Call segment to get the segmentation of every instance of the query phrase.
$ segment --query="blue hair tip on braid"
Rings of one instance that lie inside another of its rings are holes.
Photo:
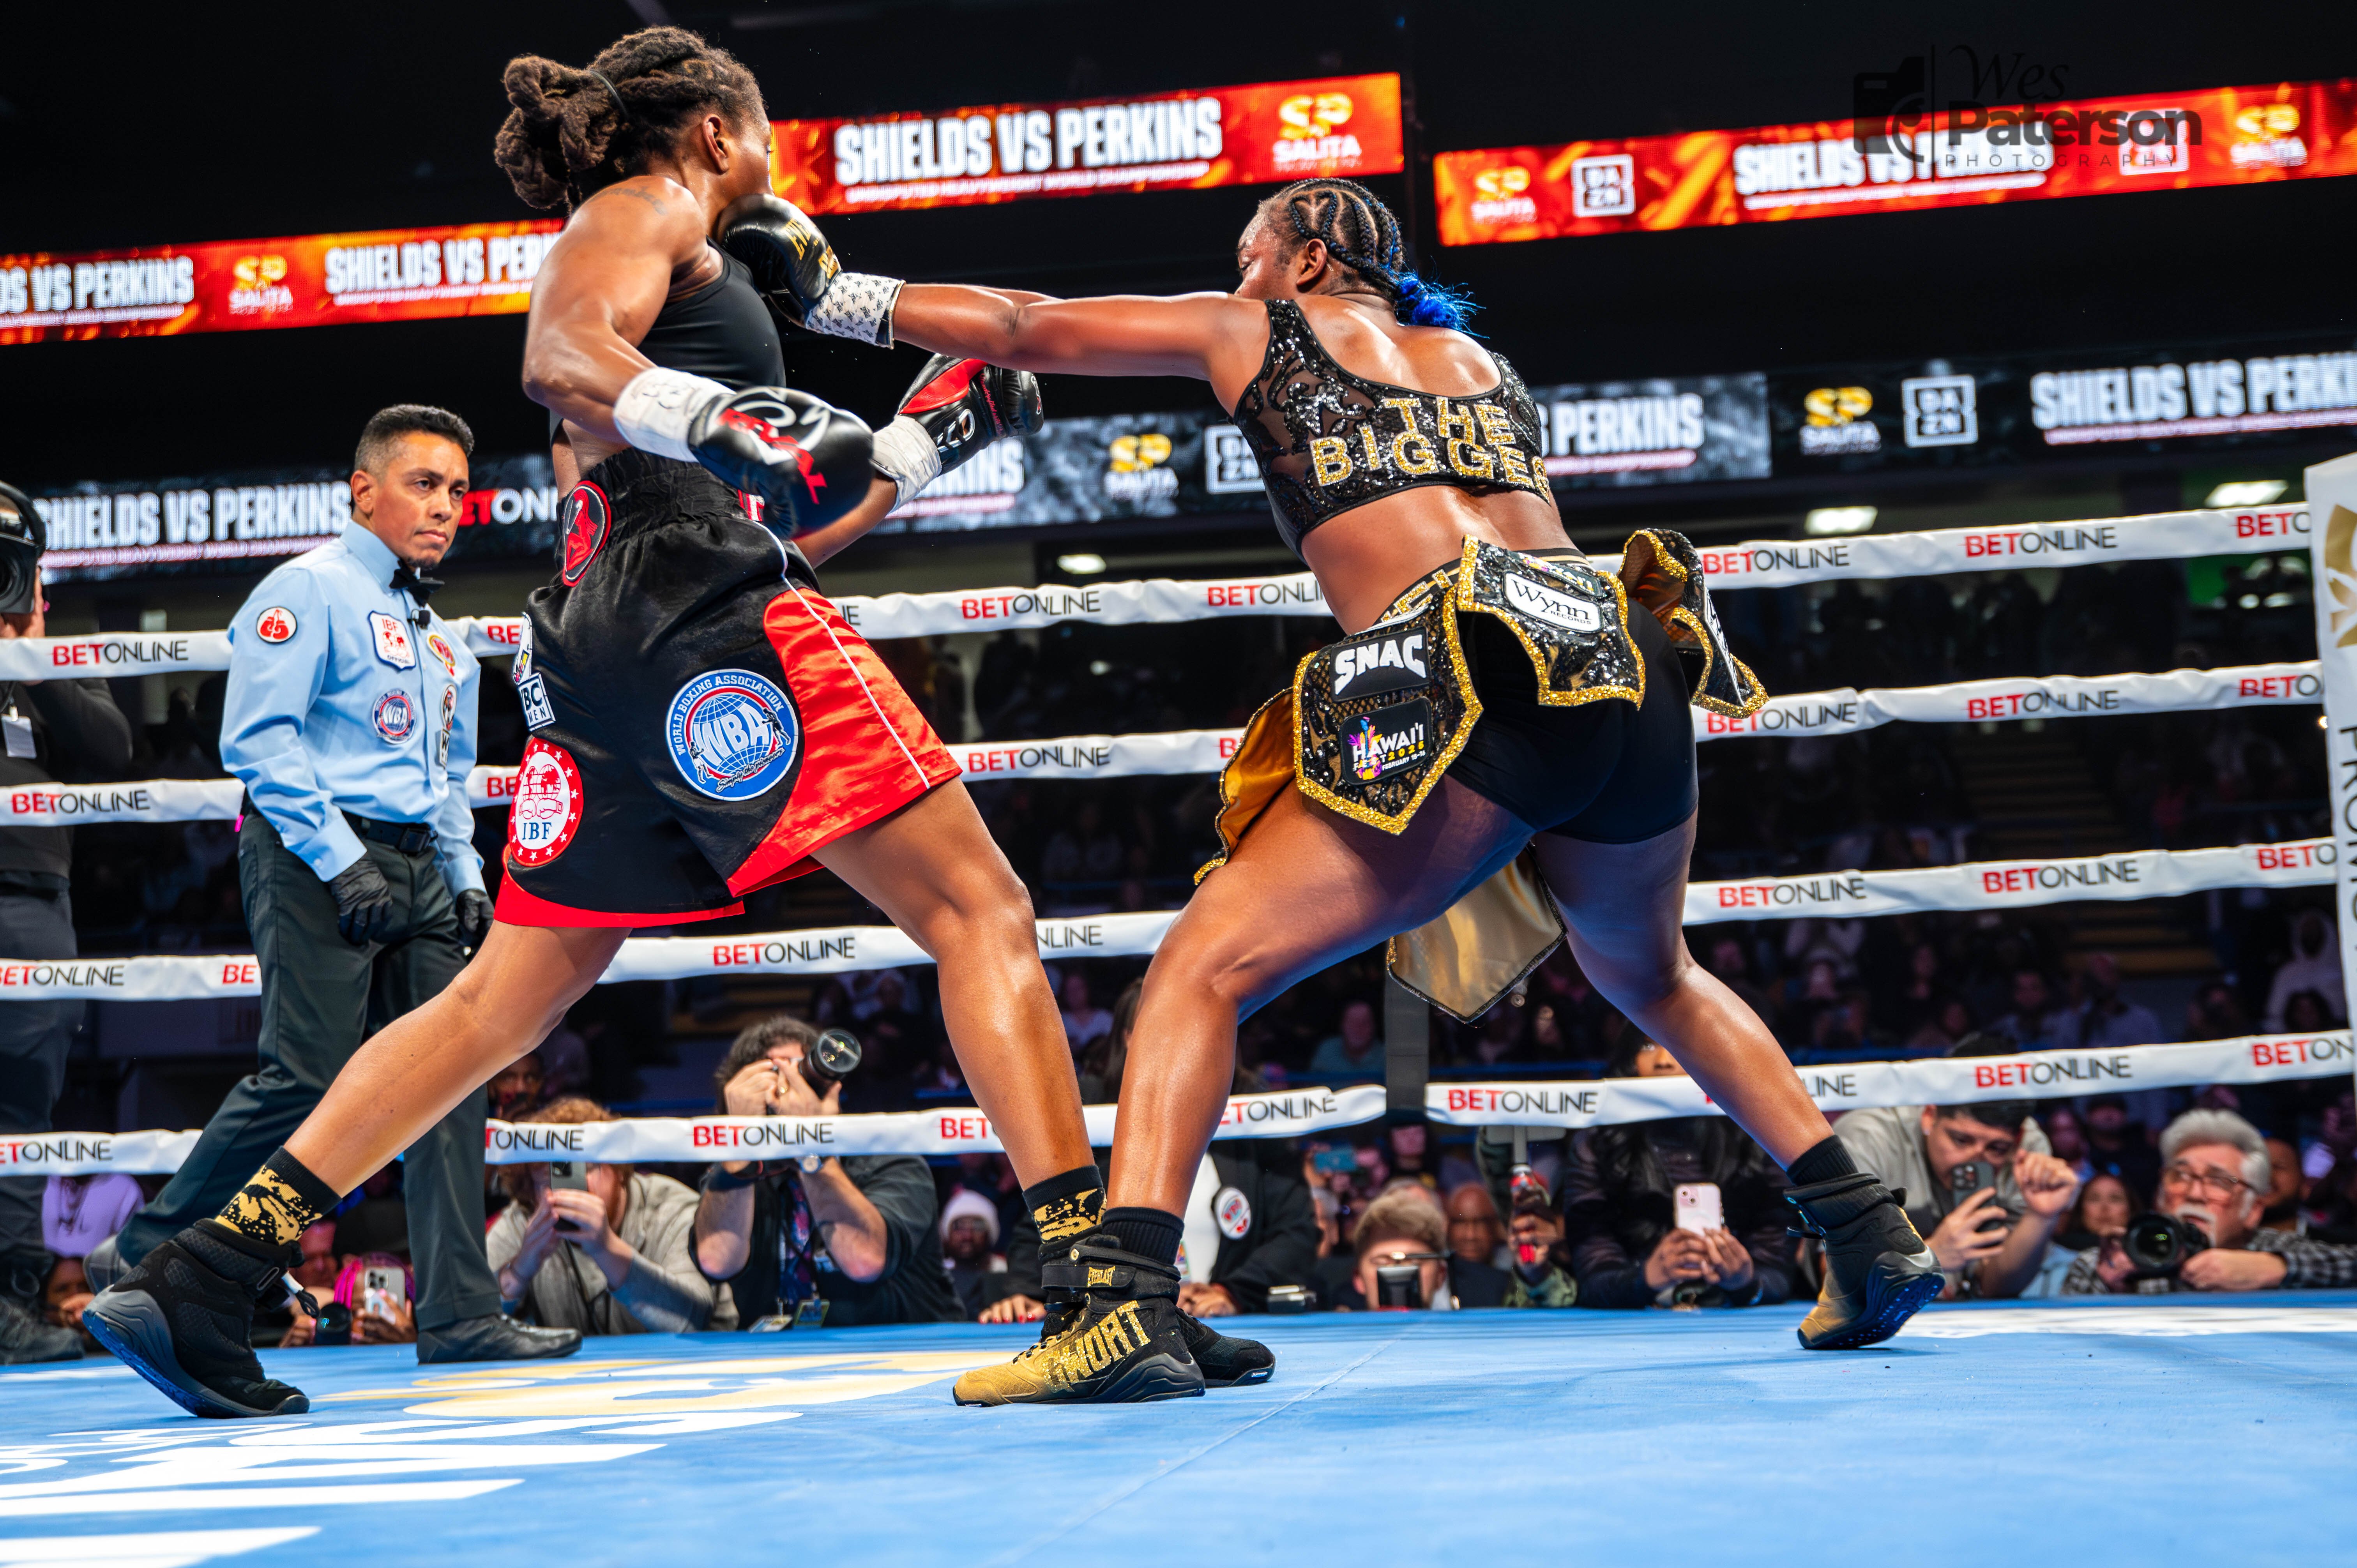
[[[1468,331],[1468,322],[1479,307],[1465,289],[1427,282],[1412,271],[1399,274],[1399,306],[1403,319],[1410,324]]]

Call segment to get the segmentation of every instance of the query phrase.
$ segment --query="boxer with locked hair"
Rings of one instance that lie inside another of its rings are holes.
[[[1539,413],[1513,369],[1461,331],[1469,302],[1409,268],[1396,218],[1363,186],[1321,177],[1287,186],[1258,205],[1237,243],[1234,292],[1065,300],[1012,289],[914,284],[845,271],[823,243],[779,252],[759,281],[812,329],[878,344],[898,341],[1042,372],[1191,376],[1207,381],[1255,454],[1280,535],[1311,567],[1345,634],[1310,656],[1251,723],[1222,779],[1219,828],[1226,846],[1153,957],[1134,1028],[1102,1225],[1042,1263],[1051,1308],[1041,1343],[1012,1363],[960,1378],[961,1403],[1092,1402],[1190,1393],[1200,1359],[1176,1301],[1183,1210],[1229,1089],[1240,1019],[1304,977],[1386,938],[1401,982],[1465,1019],[1482,1013],[1567,937],[1584,972],[1790,1172],[1794,1218],[1827,1243],[1827,1285],[1799,1333],[1806,1348],[1852,1348],[1885,1339],[1942,1287],[1937,1263],[1885,1186],[1853,1165],[1760,1018],[1689,956],[1682,929],[1697,791],[1689,700],[1727,714],[1754,713],[1767,697],[1723,639],[1692,543],[1663,529],[1638,532],[1616,572],[1598,572],[1571,542],[1551,494]],[[773,222],[815,234],[798,212]]]
[[[819,590],[813,567],[945,470],[1041,419],[1034,379],[966,358],[934,357],[882,431],[785,383],[779,328],[752,279],[796,246],[820,247],[769,194],[770,132],[759,87],[739,62],[682,28],[654,27],[627,37],[579,70],[531,56],[511,63],[497,156],[525,200],[572,213],[535,279],[522,374],[526,392],[549,410],[554,473],[567,489],[555,579],[532,596],[512,676],[531,736],[519,771],[495,923],[457,983],[361,1047],[307,1118],[222,1212],[162,1242],[87,1310],[92,1332],[167,1395],[198,1414],[253,1417],[306,1410],[301,1392],[266,1377],[251,1349],[252,1312],[281,1285],[303,1229],[503,1068],[535,1047],[608,967],[630,929],[736,916],[748,893],[824,865],[880,908],[938,961],[942,1015],[977,1100],[1001,1135],[1046,1237],[1091,1229],[1100,1187],[1057,1007],[1038,956],[1029,896],[985,828],[947,749],[873,651]]]

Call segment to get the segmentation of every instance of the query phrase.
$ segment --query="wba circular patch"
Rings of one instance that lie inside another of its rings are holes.
[[[381,737],[390,744],[402,744],[414,733],[417,719],[416,705],[405,693],[396,690],[388,692],[379,698],[373,708],[372,722]]]
[[[297,618],[291,610],[284,607],[270,607],[260,613],[255,623],[255,633],[263,642],[274,645],[286,642],[296,635],[297,628]]]
[[[1217,1228],[1222,1235],[1231,1240],[1241,1240],[1250,1230],[1253,1218],[1251,1206],[1247,1197],[1239,1188],[1232,1186],[1222,1187],[1213,1198],[1212,1208]]]
[[[708,797],[727,801],[748,800],[767,792],[790,774],[799,752],[800,723],[787,694],[768,679],[747,670],[726,670],[704,674],[681,688],[673,700],[666,719],[666,740],[679,771],[689,785]]]
[[[577,766],[567,751],[534,737],[528,741],[517,775],[509,820],[508,858],[511,864],[525,867],[538,866],[554,859],[568,847],[582,819],[585,792]]]
[[[562,538],[561,579],[568,586],[577,585],[607,542],[611,531],[611,510],[608,498],[597,485],[586,481],[579,483],[566,499]]]

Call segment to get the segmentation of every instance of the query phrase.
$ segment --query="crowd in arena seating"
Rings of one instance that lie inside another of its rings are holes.
[[[1731,1123],[1703,1117],[1524,1139],[1408,1122],[1284,1143],[1215,1144],[1205,1178],[1248,1196],[1251,1227],[1188,1237],[1189,1309],[1203,1313],[1436,1303],[1519,1308],[1748,1307],[1813,1294],[1812,1258],[1785,1233],[1781,1173]],[[2357,1283],[2357,1104],[2337,1079],[2027,1102],[1855,1112],[1835,1131],[1908,1198],[1957,1295],[2029,1295]],[[1004,1156],[841,1161],[838,1170],[587,1167],[585,1184],[554,1185],[545,1166],[505,1166],[487,1192],[488,1246],[509,1309],[543,1324],[618,1333],[778,1326],[814,1294],[835,1323],[1039,1316],[1038,1250]],[[2053,909],[1712,924],[1691,933],[1695,956],[1759,1012],[1797,1063],[1939,1056],[2320,1030],[2347,1023],[2330,912],[2318,897],[2255,888],[2151,906],[2155,918],[2213,957],[2217,979],[2156,986],[2116,956],[2076,946],[2073,916]],[[1726,595],[1728,633],[1773,692],[1914,684],[2006,674],[2157,671],[2310,656],[2305,584],[2280,562],[2229,569],[2212,603],[2190,603],[2181,563],[2063,573],[2047,602],[2018,574]],[[896,671],[946,736],[1008,739],[1235,725],[1286,676],[1322,623],[1297,619],[1000,633],[969,660],[938,639],[882,645]],[[1991,854],[1989,812],[1968,784],[1975,726],[1898,725],[1846,738],[1720,740],[1705,746],[1697,877],[1947,865]],[[2080,720],[2049,728],[2110,816],[2078,852],[2302,838],[2322,831],[2323,749],[2313,707]],[[974,798],[1045,914],[1172,907],[1210,850],[1214,780],[1170,776],[1084,783],[976,782]],[[244,945],[230,823],[86,827],[73,891],[86,952],[228,950]],[[1469,1079],[1680,1073],[1559,951],[1475,1024],[1432,1018],[1433,1070]],[[631,1112],[640,1072],[673,1058],[680,987],[607,987],[491,1088],[502,1119],[588,1122]],[[967,1098],[926,968],[830,976],[800,1009],[812,1026],[853,1029],[866,1058],[839,1092],[843,1111],[884,1111]],[[1244,1025],[1239,1089],[1375,1079],[1383,1070],[1381,955],[1363,954],[1293,987]],[[396,1168],[307,1235],[300,1283],[347,1309],[354,1342],[414,1338]],[[1067,1040],[1091,1101],[1117,1094],[1141,959],[1056,966]],[[139,1197],[130,1177],[52,1182],[50,1315],[69,1325],[87,1297],[78,1261]],[[140,736],[132,777],[217,776],[218,677]],[[797,1022],[728,1052],[714,1108],[743,1113],[796,1102]],[[2212,1244],[2172,1273],[2140,1270],[2122,1240],[2149,1212],[2188,1219]],[[524,735],[501,682],[487,683],[484,761],[513,762]],[[1681,1229],[1671,1195],[1691,1182],[1717,1187],[1721,1225]],[[320,1341],[324,1326],[296,1314],[278,1327],[287,1346]],[[756,897],[745,929],[792,923]]]

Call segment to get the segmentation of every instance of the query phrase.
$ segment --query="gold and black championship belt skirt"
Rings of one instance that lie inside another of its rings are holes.
[[[1692,702],[1724,715],[1750,714],[1767,701],[1756,677],[1727,648],[1691,542],[1670,530],[1647,530],[1631,536],[1617,575],[1598,572],[1580,558],[1548,559],[1469,539],[1458,562],[1417,580],[1370,628],[1325,646],[1301,660],[1291,684],[1255,712],[1221,779],[1222,854],[1198,874],[1198,881],[1232,855],[1256,820],[1286,784],[1336,812],[1391,833],[1402,832],[1472,736],[1483,706],[1462,633],[1465,616],[1490,615],[1510,629],[1534,670],[1539,703],[1550,706],[1645,700],[1646,667],[1628,627],[1631,601],[1657,618],[1692,671]],[[1392,940],[1390,967],[1403,983],[1458,1018],[1477,1017],[1544,958],[1564,934],[1559,916],[1527,853],[1431,924]]]

